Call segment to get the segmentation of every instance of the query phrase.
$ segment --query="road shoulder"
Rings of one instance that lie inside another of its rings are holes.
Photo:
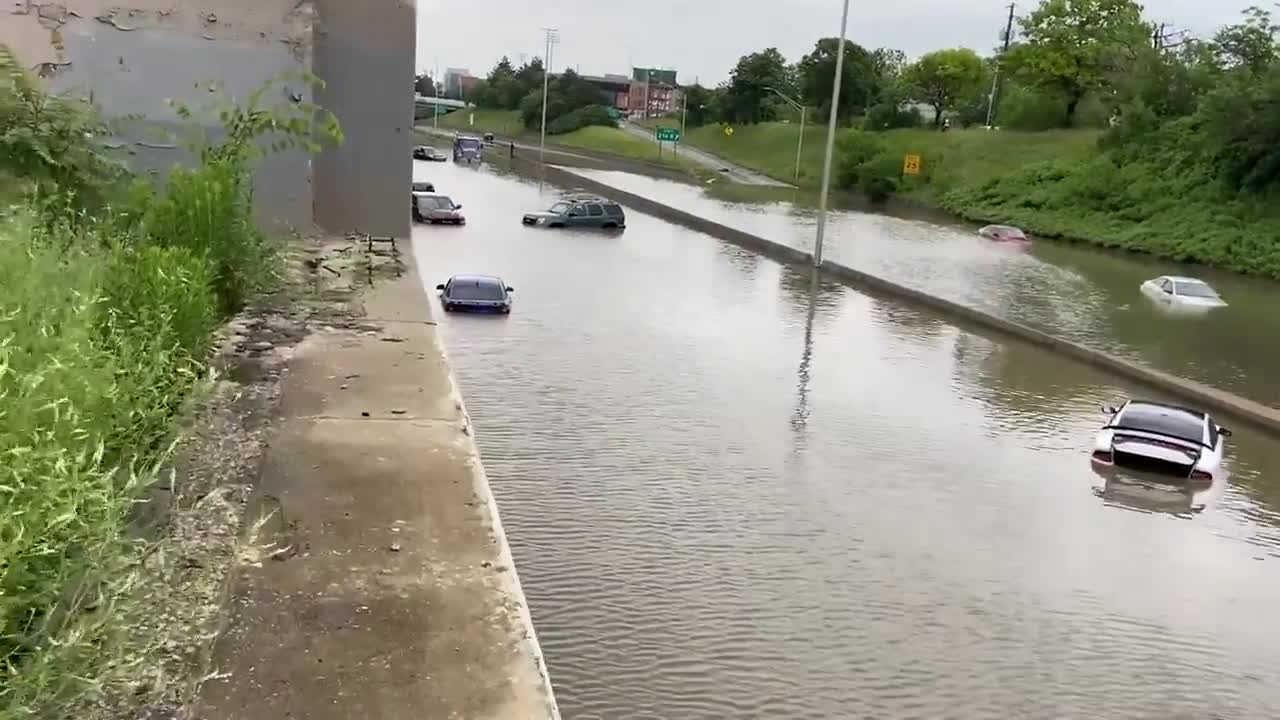
[[[214,677],[205,684],[194,716],[210,720],[300,717],[313,719],[367,717],[557,718],[558,713],[509,551],[470,430],[407,240],[397,255],[369,265],[359,322],[314,333],[296,347],[283,386],[279,419],[270,434],[261,476],[253,495],[233,594],[231,621],[213,648]]]

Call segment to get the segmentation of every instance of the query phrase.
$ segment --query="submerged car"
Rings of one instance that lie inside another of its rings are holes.
[[[1024,232],[1019,228],[1007,225],[987,225],[980,229],[979,233],[982,237],[999,242],[1028,242],[1028,238]]]
[[[416,146],[413,151],[413,156],[415,159],[440,162],[447,161],[448,157],[445,153],[431,146]]]
[[[509,314],[512,306],[512,293],[515,289],[507,285],[498,277],[485,275],[459,274],[452,277],[447,283],[437,285],[444,310],[448,312],[460,310]]]
[[[1140,400],[1131,400],[1118,409],[1105,406],[1102,411],[1111,417],[1096,436],[1090,464],[1096,473],[1105,478],[1119,472],[1145,479],[1164,481],[1194,481],[1198,483],[1212,483],[1214,477],[1220,475],[1226,439],[1232,432],[1221,426],[1207,413],[1174,405]]]
[[[625,214],[621,206],[615,202],[595,196],[584,196],[567,198],[555,203],[547,211],[526,213],[521,220],[524,225],[539,225],[553,228],[570,227],[592,227],[608,229],[625,229]]]
[[[1162,276],[1143,283],[1140,289],[1143,294],[1158,302],[1182,308],[1197,308],[1210,309],[1228,306],[1214,289],[1204,282],[1195,278],[1176,276]]]
[[[432,224],[442,223],[462,225],[467,221],[460,211],[463,207],[457,204],[448,196],[429,193],[413,193],[413,219],[418,222],[424,222]]]

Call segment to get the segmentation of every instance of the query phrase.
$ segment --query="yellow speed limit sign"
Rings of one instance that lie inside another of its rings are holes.
[[[723,132],[727,136],[732,136],[734,133],[734,127],[725,125]]]
[[[921,168],[921,159],[919,155],[913,154],[907,154],[904,156],[903,171],[903,175],[919,175]]]

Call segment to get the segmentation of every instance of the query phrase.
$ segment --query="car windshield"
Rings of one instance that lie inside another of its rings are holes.
[[[555,214],[563,214],[568,211],[571,206],[570,203],[564,202],[557,202],[550,207],[548,211]]]
[[[1179,439],[1201,445],[1204,440],[1204,417],[1192,411],[1177,408],[1146,404],[1130,404],[1122,413],[1114,424],[1115,429],[1142,431]]]
[[[466,280],[453,280],[449,287],[448,294],[451,299],[462,300],[497,301],[503,300],[505,295],[504,288],[499,284],[491,280],[484,280],[468,279]]]
[[[1183,296],[1216,299],[1220,296],[1209,286],[1202,282],[1178,281],[1174,283],[1175,285],[1175,294]]]
[[[454,205],[450,198],[442,196],[433,196],[429,197],[424,197],[419,199],[419,204],[424,207],[431,209],[437,209],[448,210],[453,209]]]

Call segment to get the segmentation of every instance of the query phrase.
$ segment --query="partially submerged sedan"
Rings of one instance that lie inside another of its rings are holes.
[[[431,193],[413,193],[413,219],[418,222],[424,222],[432,224],[442,223],[460,225],[465,224],[466,220],[461,212],[462,206],[456,203],[448,196]]]
[[[1227,304],[1210,285],[1196,278],[1177,276],[1163,276],[1144,282],[1140,288],[1144,295],[1158,302],[1171,306],[1188,309],[1213,309],[1227,306]]]
[[[1104,479],[1117,472],[1166,481],[1209,483],[1221,472],[1225,441],[1232,431],[1218,425],[1212,416],[1204,412],[1173,405],[1148,401],[1131,400],[1118,409],[1107,407],[1102,410],[1111,417],[1096,436],[1091,459],[1092,469]]]
[[[452,277],[447,283],[436,285],[445,312],[460,311],[493,312],[509,314],[512,306],[511,294],[515,289],[508,286],[498,277],[483,275],[461,274]]]
[[[998,242],[1011,242],[1022,243],[1029,242],[1028,238],[1022,230],[1016,227],[1008,225],[987,225],[980,229],[979,234],[983,237]]]

